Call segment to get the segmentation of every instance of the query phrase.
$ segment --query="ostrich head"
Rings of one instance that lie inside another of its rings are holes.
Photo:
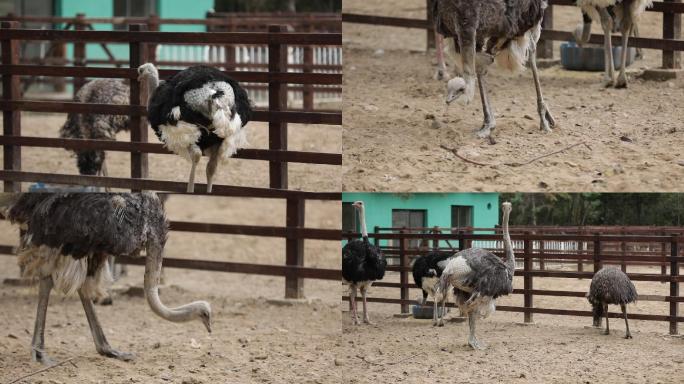
[[[509,202],[505,202],[503,203],[502,204],[502,209],[504,214],[510,214],[510,213],[512,209],[512,204]]]
[[[146,63],[138,67],[138,81],[142,81],[146,79],[147,78],[154,78],[158,79],[159,77],[158,71],[154,64],[150,63]]]
[[[448,81],[447,86],[447,95],[446,104],[449,105],[455,100],[463,105],[467,105],[471,102],[474,96],[474,79],[470,78],[466,80],[460,77],[456,77]]]
[[[360,210],[364,208],[364,204],[363,201],[354,201],[356,202],[352,203],[352,206]]]

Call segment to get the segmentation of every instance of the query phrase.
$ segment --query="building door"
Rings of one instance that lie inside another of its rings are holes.
[[[473,227],[473,206],[463,206],[453,205],[451,208],[451,228]]]
[[[152,14],[157,14],[156,0],[113,0],[113,9],[115,17],[147,17]],[[128,30],[128,25],[122,24],[118,24],[113,26],[115,30]]]
[[[352,203],[346,202],[342,202],[342,229],[343,233],[350,232],[358,232],[361,230],[359,220],[358,213],[356,209],[352,205]]]
[[[427,210],[392,210],[392,228],[423,228],[427,226]],[[407,242],[406,246],[409,248],[420,248],[421,239],[412,239]],[[393,246],[399,247],[399,240],[393,241]]]
[[[53,0],[14,0],[14,13],[21,16],[54,16]],[[26,59],[39,59],[45,56],[50,46],[50,41],[21,41],[21,58]],[[41,23],[24,23],[22,27],[30,29],[39,29],[52,28],[51,26]]]

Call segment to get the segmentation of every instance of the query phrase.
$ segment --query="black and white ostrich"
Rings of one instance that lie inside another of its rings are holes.
[[[590,15],[583,9],[581,10],[583,21],[576,28],[573,33],[574,39],[578,46],[582,46],[588,42],[590,38],[593,21]],[[617,32],[619,30],[619,26],[616,21],[616,17],[614,7],[607,7],[608,11],[614,21],[613,32]],[[639,36],[638,24],[634,23],[632,30],[632,37],[638,38]],[[639,46],[636,50],[636,60],[643,59],[643,50]]]
[[[587,42],[590,35],[591,20],[600,19],[604,34],[605,67],[606,86],[614,86],[617,88],[623,88],[627,87],[626,65],[628,50],[628,40],[638,22],[640,15],[649,7],[653,5],[653,0],[576,0],[576,3],[588,17],[584,17],[584,26],[580,41]],[[612,46],[612,34],[615,23],[619,26],[622,36],[621,69],[616,80],[615,75]]]
[[[211,194],[214,176],[219,161],[225,161],[235,154],[237,150],[247,144],[246,133],[243,127],[249,122],[252,112],[251,103],[246,91],[234,80],[216,68],[205,66],[193,66],[179,72],[166,81],[160,81],[157,68],[152,64],[146,63],[138,68],[139,81],[146,80],[149,94],[148,105],[148,119],[157,136],[169,150],[191,161],[192,165],[188,185],[187,192],[194,193],[194,177],[196,167],[203,153],[207,152],[209,159],[206,170],[207,180],[207,192]]]
[[[462,314],[468,316],[469,326],[469,345],[476,349],[484,349],[485,345],[478,341],[475,335],[476,320],[479,316],[485,318],[495,311],[495,298],[512,293],[513,289],[512,283],[515,270],[515,257],[509,233],[508,223],[511,210],[511,202],[504,202],[502,206],[503,216],[502,220],[503,226],[504,260],[486,250],[478,248],[472,248],[461,251],[448,261],[440,279],[437,295],[442,297],[442,317],[439,321],[438,325],[442,326],[446,300],[445,292],[453,285],[456,299]]]
[[[46,193],[0,194],[0,208],[6,218],[21,225],[25,231],[18,254],[18,260],[25,276],[39,280],[39,299],[32,345],[32,355],[34,360],[47,364],[51,364],[44,348],[44,336],[46,313],[50,293],[53,287],[66,294],[77,292],[81,299],[98,354],[127,361],[132,359],[134,355],[116,350],[109,345],[94,311],[92,299],[104,294],[104,288],[110,277],[106,262],[108,255],[140,256],[141,251],[146,250],[144,289],[149,307],[160,317],[173,322],[183,322],[199,319],[211,331],[211,307],[206,301],[198,301],[175,308],[169,308],[160,303],[158,288],[164,248],[167,237],[168,225],[159,197],[152,194]]]
[[[60,137],[64,138],[79,139],[116,140],[116,134],[121,131],[128,131],[130,119],[129,115],[118,115],[75,113],[69,113],[66,121],[60,130]],[[125,81],[118,79],[96,79],[85,83],[75,96],[74,101],[85,103],[128,105],[130,101],[130,87]],[[105,159],[105,152],[101,150],[77,150],[76,152],[78,170],[80,175],[100,175],[107,176],[107,171]]]
[[[419,304],[423,304],[427,301],[428,297],[432,297],[434,302],[433,313],[433,325],[437,325],[438,302],[443,300],[436,297],[436,291],[443,271],[447,265],[450,258],[455,256],[453,252],[431,252],[425,255],[417,257],[413,262],[412,273],[414,280],[416,286],[422,289],[422,295],[418,300]]]
[[[484,119],[483,125],[477,132],[478,137],[488,138],[496,125],[495,118],[487,94],[485,77],[490,64],[496,61],[498,66],[515,72],[523,69],[528,59],[531,67],[537,96],[537,107],[542,131],[549,132],[556,123],[545,102],[542,93],[536,62],[536,46],[540,36],[542,19],[548,0],[436,0],[435,21],[439,33],[455,40],[455,52],[460,58],[463,77],[455,77],[447,83],[447,106],[454,101],[467,105],[473,100],[475,92],[475,82],[478,82],[483,107]]]
[[[352,315],[352,320],[355,325],[359,324],[356,301],[357,289],[361,291],[363,303],[364,323],[371,324],[367,310],[367,292],[374,280],[381,280],[384,276],[387,263],[380,249],[369,242],[365,219],[365,209],[363,201],[357,201],[352,204],[359,212],[361,224],[362,240],[356,239],[348,242],[342,249],[342,274],[345,284],[349,284],[350,296],[350,307]]]
[[[606,328],[604,334],[608,335],[610,332],[608,316],[608,304],[620,305],[621,309],[623,313],[626,327],[626,339],[632,338],[629,328],[626,307],[627,304],[637,301],[638,295],[635,287],[627,275],[619,269],[614,267],[605,267],[594,274],[587,297],[588,301],[592,304],[593,320],[594,327],[601,327],[601,318],[605,315],[606,323]]]

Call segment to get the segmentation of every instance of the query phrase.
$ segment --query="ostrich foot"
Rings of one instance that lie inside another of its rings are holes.
[[[443,319],[440,319],[437,324],[438,327],[442,327],[444,326],[444,322]]]
[[[620,73],[620,74],[617,79],[617,80],[614,85],[615,88],[620,89],[627,88],[627,78],[626,74],[622,73]]]
[[[474,349],[478,350],[482,350],[486,349],[486,345],[478,340],[474,337],[470,337],[469,340],[468,344]]]
[[[610,331],[608,330],[604,330],[606,331],[602,332],[603,335],[610,335]]]
[[[603,82],[603,86],[606,88],[610,88],[615,86],[615,80],[612,78],[608,77],[604,77]]]
[[[448,78],[448,74],[446,68],[438,68],[435,73],[433,77],[434,80],[443,81],[447,79]]]
[[[374,323],[370,321],[370,319],[366,317],[367,318],[364,318],[363,322],[366,324],[371,325],[375,325]]]
[[[627,333],[625,337],[625,339],[631,339],[633,338],[631,334],[632,333]]]
[[[479,129],[475,131],[477,137],[483,139],[488,138],[490,137],[492,132],[496,126],[494,123],[484,123],[482,127]]]
[[[124,361],[129,361],[133,360],[135,356],[131,353],[123,352],[112,349],[111,347],[109,347],[98,350],[98,353],[103,356],[113,358]]]
[[[54,360],[51,359],[43,350],[39,350],[33,347],[32,352],[32,357],[33,361],[38,362],[42,364],[47,366],[51,366],[55,364]]]

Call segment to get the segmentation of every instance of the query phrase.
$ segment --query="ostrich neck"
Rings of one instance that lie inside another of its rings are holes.
[[[158,76],[152,75],[147,75],[146,78],[148,94],[147,93],[148,98],[147,103],[149,106],[149,102],[151,98],[159,84],[159,80]]]
[[[509,212],[505,210],[503,217],[503,227],[504,245],[505,261],[508,268],[513,272],[515,269],[515,257],[510,237],[508,224],[509,220]]]
[[[361,206],[359,210],[360,214],[361,230],[363,239],[368,237],[365,216],[365,207]]]
[[[168,308],[160,300],[158,287],[160,274],[162,263],[162,251],[156,247],[152,247],[148,248],[144,280],[144,285],[145,295],[148,303],[153,312],[166,320],[173,322],[184,322],[196,319],[199,315],[202,304],[201,302],[195,302],[175,308]]]

